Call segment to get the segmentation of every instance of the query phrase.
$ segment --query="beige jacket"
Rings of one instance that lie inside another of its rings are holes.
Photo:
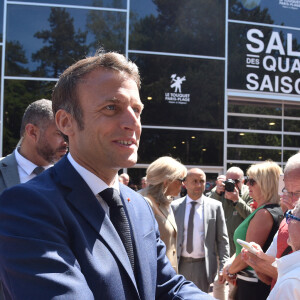
[[[178,274],[178,268],[176,248],[177,242],[177,228],[173,212],[170,206],[165,205],[158,203],[149,195],[145,198],[149,203],[152,208],[154,214],[158,224],[160,233],[161,240],[165,243],[166,247],[166,255],[170,261],[173,268]]]

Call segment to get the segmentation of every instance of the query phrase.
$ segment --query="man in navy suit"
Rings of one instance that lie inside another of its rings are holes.
[[[139,95],[140,80],[137,65],[127,61],[125,57],[116,53],[100,53],[95,56],[81,60],[70,67],[61,75],[53,93],[53,108],[58,128],[69,140],[69,154],[52,167],[30,181],[5,191],[0,198],[0,274],[7,299],[114,299],[122,300],[139,299],[213,299],[183,277],[176,274],[165,254],[165,246],[159,237],[158,227],[150,207],[143,197],[118,181],[118,169],[132,167],[136,162],[141,130],[140,116],[143,108]],[[129,223],[129,233],[134,256],[134,267],[126,246],[111,219],[114,210],[99,193],[111,186],[121,198],[121,205]]]

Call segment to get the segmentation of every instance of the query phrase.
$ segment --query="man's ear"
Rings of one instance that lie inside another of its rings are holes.
[[[71,114],[62,109],[61,109],[59,110],[58,110],[55,116],[55,119],[57,127],[64,135],[69,136],[73,135],[74,131],[75,121],[71,115]]]
[[[35,142],[37,142],[39,138],[40,133],[40,129],[36,126],[31,123],[28,123],[25,127],[25,133],[27,137]]]

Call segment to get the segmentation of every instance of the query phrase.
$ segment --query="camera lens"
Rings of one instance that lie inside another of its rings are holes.
[[[232,192],[235,190],[235,181],[231,179],[227,179],[229,180],[224,181],[225,187],[225,191]]]

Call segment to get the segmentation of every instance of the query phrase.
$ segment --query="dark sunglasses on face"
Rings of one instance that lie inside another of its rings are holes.
[[[285,215],[286,219],[286,223],[289,224],[292,218],[294,220],[300,221],[300,218],[299,218],[295,216],[291,213],[291,210],[288,210]]]
[[[181,178],[183,179],[180,178],[176,179],[182,183],[184,182],[186,178]]]
[[[256,182],[253,178],[249,178],[248,175],[245,179],[245,184],[249,183],[250,186],[254,186]]]

